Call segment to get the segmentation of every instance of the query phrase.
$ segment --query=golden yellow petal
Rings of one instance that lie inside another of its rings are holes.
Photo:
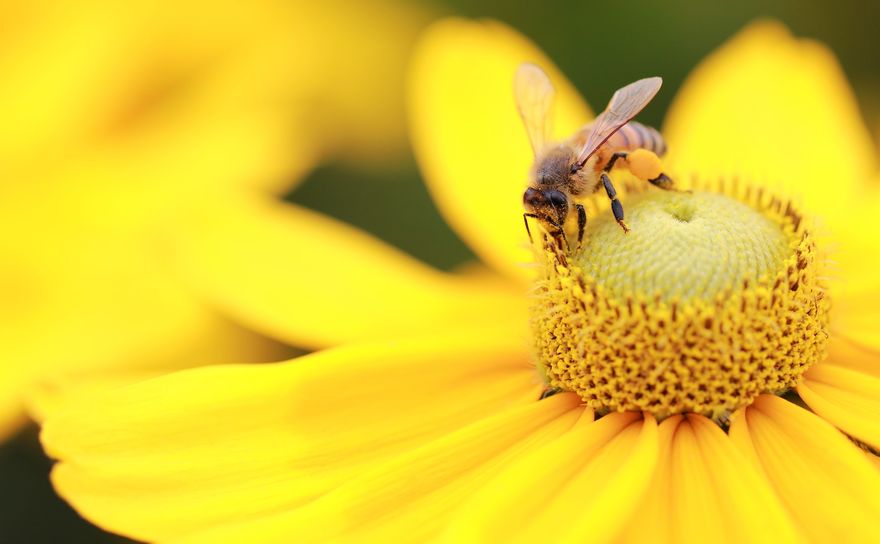
[[[837,335],[833,335],[830,340],[828,354],[825,363],[832,365],[843,367],[874,376],[880,376],[880,351],[868,347],[856,341]]]
[[[613,413],[593,423],[586,419],[566,433],[542,447],[529,451],[500,472],[491,482],[475,493],[452,522],[446,537],[451,542],[479,542],[491,540],[502,542],[537,542],[552,535],[555,542],[604,542],[613,540],[630,518],[648,485],[657,459],[657,424],[650,416],[646,420],[633,413]]]
[[[828,364],[821,364],[815,366],[808,371],[803,382],[797,389],[798,393],[811,409],[846,433],[880,450],[880,377],[863,373],[858,371]]]
[[[193,219],[179,253],[194,288],[244,322],[269,335],[303,346],[324,346],[338,343],[429,332],[448,325],[507,327],[512,341],[525,343],[527,301],[522,288],[503,281],[490,282],[474,275],[454,275],[437,271],[361,231],[302,208],[255,198],[238,197],[234,205],[213,209]]]
[[[21,387],[20,382],[9,380],[7,376],[6,379],[0,383],[0,414],[0,441],[5,439],[19,429],[26,420],[25,412],[19,394]]]
[[[738,452],[718,426],[702,416],[670,417],[659,426],[660,452],[657,470],[650,490],[621,540],[628,542],[753,542],[763,540],[777,542],[797,542],[801,540],[794,525],[763,475]]]
[[[699,65],[686,82],[670,109],[664,129],[675,171],[704,177],[733,176],[767,183],[802,199],[808,210],[821,213],[838,221],[846,219],[847,206],[853,202],[876,168],[874,149],[869,133],[861,119],[855,98],[834,55],[823,45],[809,39],[795,39],[784,26],[776,22],[760,21],[747,27]]]
[[[867,450],[862,450],[866,458],[876,467],[880,470],[880,457],[871,452]]]
[[[507,465],[567,431],[583,413],[576,395],[564,394],[552,397],[546,402],[535,402],[513,408],[427,443],[351,480],[302,508],[250,520],[230,526],[224,525],[182,540],[188,544],[216,542],[220,540],[272,542],[284,543],[293,541],[312,542],[348,541],[355,542],[425,542],[437,537],[462,503]]]
[[[99,0],[68,5],[19,2],[15,9],[5,10],[0,64],[6,83],[0,91],[0,114],[6,121],[0,139],[5,168],[10,165],[7,154],[25,162],[70,151],[99,150],[102,154],[129,153],[148,156],[154,146],[192,145],[191,129],[198,128],[210,137],[210,128],[229,133],[242,117],[258,118],[273,126],[278,138],[295,131],[310,138],[286,145],[288,153],[296,153],[301,145],[324,154],[339,154],[363,162],[399,155],[406,143],[402,104],[404,67],[415,35],[425,17],[421,9],[393,1],[375,0],[353,4],[339,0],[323,2],[260,0],[243,5],[233,2],[214,3],[201,0],[170,2],[133,1],[122,4]],[[296,180],[292,177],[248,178],[238,182],[277,190]],[[217,148],[210,158],[222,161],[224,152]],[[245,133],[240,133],[240,146],[251,146]]]
[[[557,91],[554,122],[556,137],[567,137],[590,118],[590,112],[570,84],[535,45],[512,29],[498,22],[448,19],[435,24],[424,35],[415,52],[408,90],[411,134],[416,154],[429,187],[447,221],[478,255],[495,268],[515,277],[527,279],[532,275],[520,265],[532,261],[522,217],[522,197],[532,159],[532,151],[513,99],[513,81],[517,66],[526,61],[538,64],[548,73]]]
[[[739,449],[758,464],[795,521],[806,536],[813,541],[825,542],[843,538],[859,542],[871,542],[880,538],[880,499],[876,492],[880,483],[880,474],[853,444],[831,425],[816,415],[776,396],[763,394],[751,407],[737,413],[732,422],[729,435]]]
[[[41,436],[48,454],[60,460],[53,472],[53,482],[59,493],[87,518],[102,527],[143,540],[165,540],[209,527],[296,508],[402,454],[471,423],[523,404],[534,404],[541,389],[522,347],[503,332],[475,331],[343,347],[317,353],[283,364],[220,366],[184,371],[109,392],[48,419]]]
[[[119,368],[176,368],[208,363],[265,361],[275,359],[287,350],[282,346],[225,319],[188,290],[165,262],[159,229],[131,217],[120,221],[115,214],[165,213],[149,206],[144,209],[115,198],[114,194],[100,192],[87,199],[79,198],[83,206],[65,205],[76,194],[69,185],[58,191],[47,191],[45,187],[24,185],[2,193],[12,198],[0,200],[0,214],[4,228],[14,233],[0,247],[0,297],[5,302],[0,309],[0,383],[4,384],[0,402],[21,413],[21,396],[39,379],[75,372],[96,372]],[[91,206],[106,206],[107,213],[92,213]]]
[[[880,185],[875,184],[874,188],[863,190],[848,208],[846,217],[838,218],[824,226],[829,232],[828,242],[829,256],[828,274],[830,278],[831,295],[834,302],[831,327],[834,334],[870,348],[880,353],[880,330],[877,326],[880,321],[880,275],[876,274],[879,265],[880,243],[876,235],[876,221],[880,211]]]
[[[863,291],[847,290],[835,299],[835,306],[832,314],[831,329],[833,334],[873,352],[875,357],[880,356],[880,305],[880,283]],[[877,274],[872,267],[870,274]],[[869,272],[865,270],[865,277]]]
[[[90,372],[67,372],[59,370],[47,374],[22,389],[21,395],[29,416],[38,424],[51,417],[79,404],[88,404],[93,398],[107,391],[139,382],[176,371],[181,368],[108,368]]]

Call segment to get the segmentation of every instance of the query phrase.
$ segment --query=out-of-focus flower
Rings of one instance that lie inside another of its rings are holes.
[[[498,273],[453,277],[432,271],[353,230],[295,208],[254,203],[254,213],[202,215],[187,266],[207,295],[269,335],[314,346],[345,344],[286,364],[197,368],[113,391],[47,421],[42,437],[49,454],[61,460],[52,473],[56,488],[80,513],[104,528],[142,539],[179,542],[393,541],[423,541],[439,535],[453,541],[647,541],[787,541],[878,538],[877,449],[880,445],[880,342],[870,324],[880,319],[873,241],[864,225],[880,205],[868,182],[876,173],[873,151],[836,61],[820,44],[794,39],[775,23],[758,23],[730,41],[696,70],[672,107],[666,126],[671,174],[696,173],[713,192],[628,194],[633,231],[624,238],[600,201],[593,201],[586,255],[597,240],[617,235],[608,254],[637,271],[650,265],[642,256],[682,256],[667,244],[685,243],[693,266],[677,266],[675,278],[687,288],[745,266],[750,271],[708,298],[642,299],[637,285],[598,282],[600,271],[548,243],[536,253],[540,279],[528,297],[526,275],[515,265],[528,257],[519,201],[531,155],[511,97],[512,74],[523,60],[546,66],[558,87],[557,128],[564,137],[590,118],[586,107],[544,56],[518,34],[498,24],[450,20],[434,26],[417,51],[411,89],[414,143],[426,176],[449,222]],[[811,217],[821,212],[836,246],[838,280],[823,276],[824,250]],[[543,398],[534,358],[548,382],[565,391]],[[595,377],[583,363],[598,353],[609,374]],[[716,244],[728,264],[703,251],[706,240]],[[657,401],[637,411],[623,405],[645,398]],[[635,366],[639,380],[619,380]],[[788,189],[802,202],[777,198]],[[532,305],[532,341],[525,324]],[[737,184],[717,179],[737,173]]]
[[[170,243],[179,236],[189,214],[232,198],[243,188],[271,194],[286,191],[314,163],[337,153],[361,161],[382,161],[405,149],[402,94],[406,45],[416,36],[418,14],[386,2],[346,3],[260,0],[252,3],[187,0],[172,2],[59,1],[5,2],[1,8],[0,65],[4,80],[0,98],[0,224],[6,233],[0,246],[0,293],[4,301],[0,322],[0,436],[15,429],[22,417],[21,394],[37,381],[43,385],[33,409],[41,413],[55,401],[52,388],[76,375],[98,378],[93,385],[117,379],[112,369],[138,369],[138,373],[211,362],[278,359],[286,349],[223,318],[180,281],[171,263]]]

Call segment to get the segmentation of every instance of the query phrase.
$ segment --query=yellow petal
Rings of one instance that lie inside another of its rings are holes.
[[[4,301],[0,313],[0,405],[8,406],[12,414],[22,414],[22,395],[41,378],[76,372],[96,372],[119,368],[175,368],[209,363],[275,360],[288,349],[225,319],[186,289],[162,259],[162,249],[152,226],[130,224],[101,214],[85,220],[78,214],[88,215],[88,210],[62,204],[66,191],[51,192],[41,199],[35,194],[20,198],[23,192],[39,193],[40,186],[21,188],[11,200],[1,200],[0,211],[4,228],[17,234],[0,244],[0,297]],[[132,210],[105,194],[95,194],[88,205],[106,205],[114,214]]]
[[[590,112],[569,83],[534,44],[515,31],[497,22],[475,22],[458,19],[449,19],[437,23],[425,33],[415,52],[409,84],[409,101],[411,137],[424,176],[446,220],[478,255],[495,268],[516,277],[527,279],[531,275],[520,265],[532,261],[522,220],[522,198],[533,153],[513,100],[513,79],[517,66],[526,61],[538,64],[548,73],[557,91],[554,124],[557,137],[567,137],[590,118]]]
[[[424,542],[436,537],[462,503],[510,462],[543,445],[571,428],[583,412],[574,394],[552,396],[547,402],[534,402],[514,408],[478,422],[417,448],[359,476],[302,508],[248,521],[231,526],[225,525],[183,540],[188,544],[228,541],[249,541],[285,543],[293,541],[312,542],[348,541],[355,542]]]
[[[742,179],[768,183],[802,199],[808,210],[845,220],[848,205],[853,203],[875,169],[874,151],[870,136],[861,119],[854,96],[836,59],[826,47],[812,40],[796,39],[779,23],[763,21],[751,25],[703,61],[688,79],[672,105],[664,129],[675,170],[704,177],[735,175]]]
[[[786,511],[763,476],[741,455],[717,425],[702,416],[688,415],[686,419],[676,415],[660,425],[660,456],[654,482],[635,518],[627,527],[628,533],[623,541],[640,542],[753,542],[762,540],[776,542],[798,542],[800,538]]]
[[[571,430],[545,446],[528,452],[503,470],[468,501],[450,526],[446,539],[453,542],[536,542],[551,534],[556,542],[603,542],[612,540],[630,518],[648,485],[656,462],[657,452],[657,426],[653,418],[642,419],[636,414],[614,414],[606,415],[596,423],[581,422]]]
[[[809,370],[797,390],[801,397],[811,409],[846,433],[880,450],[880,377],[828,364],[819,364]]]
[[[880,283],[867,290],[862,291],[848,290],[840,296],[834,299],[835,305],[832,315],[831,329],[834,334],[874,352],[875,355],[880,355],[880,315]],[[876,274],[872,268],[871,274]]]
[[[23,390],[22,395],[28,414],[35,422],[41,423],[50,417],[78,404],[88,404],[90,400],[104,392],[173,372],[181,368],[115,368],[111,369],[103,369],[93,372],[67,372],[57,370],[39,378]]]
[[[201,0],[184,0],[177,2],[91,2],[68,6],[61,3],[23,5],[5,11],[0,66],[8,84],[0,90],[0,116],[7,120],[0,134],[0,150],[32,161],[73,149],[100,148],[104,154],[135,151],[149,155],[151,145],[193,144],[190,129],[198,125],[210,140],[210,128],[228,133],[242,115],[259,117],[279,130],[307,133],[310,140],[300,143],[325,153],[344,152],[346,157],[375,160],[402,150],[405,132],[402,103],[404,64],[423,16],[421,9],[391,1],[377,0],[356,3],[332,0],[316,5],[310,2],[262,0],[244,6],[234,2],[214,3]],[[294,177],[238,180],[277,190]],[[210,155],[218,163],[235,148]],[[244,147],[252,145],[242,132],[239,144]],[[288,154],[298,148],[287,146]]]
[[[18,394],[19,386],[18,382],[8,381],[4,381],[0,387],[0,442],[11,435],[25,423],[26,419],[25,412]]]
[[[880,470],[880,457],[871,452],[864,448],[863,452],[866,458],[876,467]]]
[[[828,347],[828,356],[823,363],[843,367],[874,376],[880,376],[880,351],[869,348],[864,345],[845,337],[837,335],[832,335]]]
[[[827,243],[830,261],[829,266],[829,273],[835,281],[832,282],[835,298],[839,299],[841,294],[852,296],[857,300],[859,296],[874,291],[880,290],[880,279],[876,273],[877,263],[876,255],[880,252],[880,242],[875,235],[877,218],[880,213],[880,184],[875,181],[874,188],[861,191],[853,202],[849,203],[847,215],[822,226],[832,234]]]
[[[42,437],[47,453],[61,461],[52,472],[56,490],[84,516],[102,527],[143,540],[163,540],[222,523],[232,523],[258,515],[263,516],[301,506],[391,458],[483,418],[522,404],[534,404],[541,390],[523,347],[503,334],[480,331],[349,346],[314,354],[283,364],[220,366],[184,371],[107,393],[86,404],[78,405],[46,421]]]
[[[508,327],[512,341],[526,342],[527,300],[520,288],[497,281],[491,284],[482,278],[445,274],[429,267],[361,231],[305,209],[254,198],[238,197],[234,204],[194,217],[179,255],[193,286],[221,307],[262,332],[301,346],[323,346],[346,342],[430,332],[448,324],[478,327],[487,326]]]
[[[847,216],[832,222],[827,227],[833,234],[828,240],[829,259],[828,274],[830,278],[831,295],[834,303],[831,325],[834,335],[844,337],[880,353],[880,329],[877,325],[880,321],[880,276],[876,273],[879,263],[877,257],[880,253],[880,243],[876,235],[876,223],[880,210],[880,197],[877,184],[873,190],[862,191],[857,200],[849,206]]]
[[[752,406],[734,415],[729,435],[739,449],[758,464],[805,535],[813,541],[828,542],[842,539],[858,542],[871,542],[880,538],[880,499],[876,492],[880,485],[880,474],[849,440],[832,426],[814,414],[776,396],[763,395]]]

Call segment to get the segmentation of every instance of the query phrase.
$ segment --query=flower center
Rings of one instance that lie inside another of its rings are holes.
[[[684,193],[647,190],[624,199],[631,232],[624,235],[601,200],[594,200],[583,250],[572,256],[548,239],[537,256],[542,268],[532,312],[539,366],[549,386],[576,393],[592,408],[601,411],[642,410],[661,417],[676,413],[695,412],[719,419],[765,392],[779,393],[795,385],[807,368],[825,356],[829,303],[819,277],[820,263],[811,229],[792,204],[759,191],[719,186],[713,190]]]

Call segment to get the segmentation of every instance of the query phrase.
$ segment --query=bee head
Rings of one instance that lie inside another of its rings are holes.
[[[523,196],[523,203],[526,209],[531,212],[544,217],[561,225],[565,220],[568,210],[568,201],[566,195],[561,191],[554,189],[543,189],[528,187]]]

